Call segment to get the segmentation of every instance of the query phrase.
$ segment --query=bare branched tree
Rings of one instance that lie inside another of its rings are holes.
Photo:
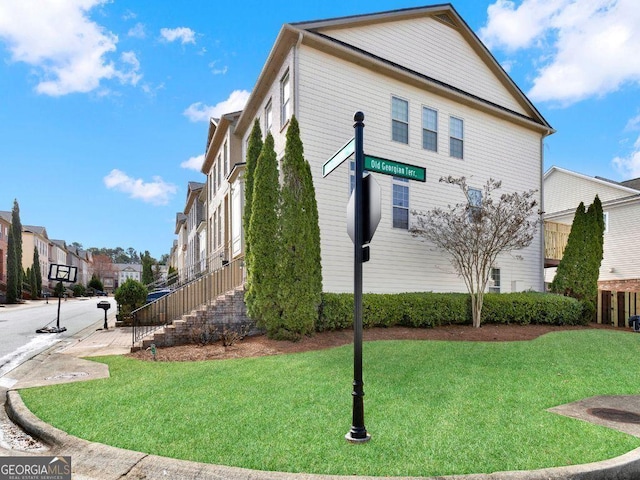
[[[531,190],[521,193],[504,193],[496,200],[492,195],[494,191],[500,189],[503,182],[489,179],[481,191],[472,189],[467,184],[465,177],[455,178],[450,176],[440,178],[440,182],[459,186],[464,195],[465,201],[446,208],[436,208],[427,212],[411,212],[416,216],[415,221],[410,230],[413,236],[422,237],[449,254],[452,266],[463,279],[471,297],[474,328],[480,326],[484,295],[492,268],[498,255],[522,249],[530,245],[536,233],[540,212],[534,210],[537,204],[535,197],[537,190]]]

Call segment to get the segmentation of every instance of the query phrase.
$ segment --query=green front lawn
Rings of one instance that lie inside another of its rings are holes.
[[[352,346],[322,351],[269,357],[190,363],[152,363],[115,356],[99,359],[110,366],[111,378],[20,391],[25,403],[38,417],[73,435],[93,441],[157,455],[263,470],[351,475],[428,476],[542,468],[592,462],[618,456],[640,446],[640,439],[616,431],[547,412],[547,408],[595,395],[640,394],[640,371],[632,366],[640,350],[640,335],[606,330],[583,330],[552,333],[530,342],[486,343],[418,341],[366,342],[364,346],[365,424],[373,439],[368,444],[352,445],[343,439],[351,426]]]

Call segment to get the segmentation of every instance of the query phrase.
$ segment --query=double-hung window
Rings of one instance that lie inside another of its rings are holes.
[[[392,97],[392,140],[402,143],[408,144],[408,137],[409,123],[408,110],[409,106],[407,101],[396,97]]]
[[[285,74],[282,78],[280,83],[281,97],[281,128],[287,123],[290,118],[291,112],[291,98],[290,77],[288,69]]]
[[[469,211],[469,220],[473,222],[478,221],[480,218],[482,210],[482,190],[474,188],[469,188],[467,192],[468,197]]]
[[[355,172],[355,160],[350,160],[349,163],[349,194],[351,194],[355,188],[355,179],[356,181]]]
[[[501,289],[500,274],[500,268],[491,268],[490,273],[490,278],[489,289],[488,289],[490,293],[500,293]]]
[[[265,108],[265,134],[269,132],[271,130],[273,119],[272,103],[271,99],[270,99]]]
[[[450,152],[450,156],[453,157],[463,159],[463,151],[464,133],[463,120],[455,117],[450,117]]]
[[[228,143],[225,141],[223,149],[224,161],[224,178],[226,179],[228,175],[229,169],[229,160],[228,147]]]
[[[409,226],[409,183],[407,179],[397,177],[393,177],[392,183],[393,213],[393,228],[396,228],[408,230]]]
[[[437,152],[437,136],[438,124],[437,111],[427,107],[423,107],[423,113],[422,117],[423,127],[423,132],[422,139],[423,149],[435,152]]]

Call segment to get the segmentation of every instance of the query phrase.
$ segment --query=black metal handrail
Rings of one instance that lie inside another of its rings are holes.
[[[133,317],[132,344],[134,345],[145,337],[198,308],[212,302],[219,296],[242,286],[244,282],[244,275],[243,271],[244,263],[243,258],[238,258],[218,269],[202,276],[178,288],[166,295],[135,310],[131,313]]]

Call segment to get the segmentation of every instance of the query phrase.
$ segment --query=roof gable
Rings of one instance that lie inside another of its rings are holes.
[[[551,127],[450,4],[407,9],[311,22],[304,22],[292,24],[296,28],[322,36],[347,48],[351,47],[371,56],[421,76],[443,88],[453,90],[528,118],[546,127],[552,133]]]

